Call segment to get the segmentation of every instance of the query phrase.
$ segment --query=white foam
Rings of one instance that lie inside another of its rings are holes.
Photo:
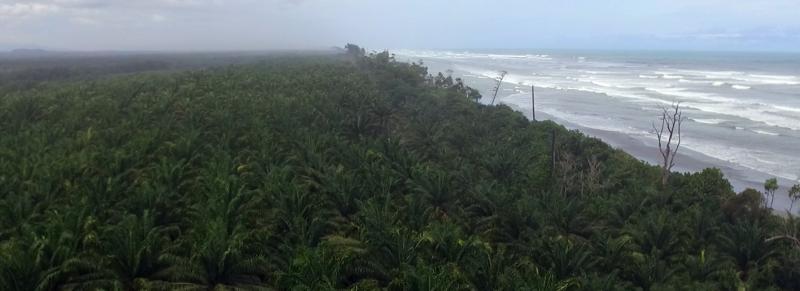
[[[646,88],[646,90],[655,92],[664,95],[681,98],[682,105],[688,107],[704,111],[706,112],[738,117],[765,124],[771,126],[776,126],[794,130],[800,130],[800,117],[786,116],[770,113],[777,109],[772,105],[758,103],[754,103],[748,100],[733,99],[709,93],[697,92],[693,92],[683,88]]]
[[[712,103],[690,102],[683,102],[682,106],[696,109],[711,113],[714,113],[729,116],[733,116],[764,124],[770,126],[774,126],[794,130],[800,130],[800,119],[776,114],[770,114],[771,107],[764,108],[761,106],[755,107],[732,103]]]
[[[684,79],[680,79],[677,81],[681,83],[698,84],[713,84],[713,81],[708,81],[694,80]]]
[[[797,178],[794,173],[788,172],[788,168],[782,165],[787,161],[797,161],[795,157],[780,155],[773,152],[746,148],[712,142],[702,139],[684,138],[682,145],[691,150],[713,158],[729,162],[750,169],[770,174],[775,176],[793,180]]]
[[[547,61],[552,59],[549,55],[541,54],[488,54],[465,52],[441,51],[411,50],[395,50],[395,54],[409,57],[420,58],[451,59],[482,59],[505,60],[520,60],[524,59],[538,61]]]
[[[722,119],[704,119],[696,118],[692,118],[690,119],[698,123],[709,124],[714,124],[712,125],[720,124],[727,121],[728,120]]]
[[[795,157],[779,155],[772,152],[711,142],[705,139],[695,139],[686,137],[682,143],[687,149],[709,157],[729,162],[736,165],[753,170],[788,179],[797,179],[794,174],[786,171],[783,161],[789,161],[794,162],[799,160]],[[547,107],[539,110],[557,119],[566,121],[581,127],[619,133],[645,140],[654,140],[649,131],[628,126],[621,121],[606,117],[596,116],[589,116],[577,113],[573,113]],[[509,102],[524,110],[530,110],[529,100],[522,97]],[[770,132],[758,132],[762,134],[775,135]]]
[[[497,54],[488,54],[487,57],[493,59],[519,59],[526,58],[526,56],[524,55],[515,55]]]
[[[617,74],[620,72],[610,71],[605,71],[587,70],[583,70],[582,72],[594,75],[603,74]]]
[[[727,79],[733,76],[744,75],[744,73],[739,71],[720,71],[698,70],[688,70],[682,69],[680,70],[675,70],[677,73],[690,75],[699,77],[703,77],[711,79]]]
[[[731,102],[735,103],[739,101],[734,99],[723,97],[709,93],[700,92],[688,91],[690,89],[677,87],[673,88],[653,88],[649,87],[644,90],[655,92],[659,94],[668,96],[679,97],[683,99],[683,101],[701,101],[724,102]]]
[[[773,105],[774,108],[785,111],[798,112],[800,112],[800,108],[787,106],[777,105]]]
[[[799,77],[787,75],[775,75],[755,74],[750,74],[750,76],[760,78],[771,79],[790,80],[794,80],[798,78]]]
[[[590,83],[599,86],[609,88],[628,89],[632,89],[637,87],[628,86],[617,84],[612,83],[610,80],[601,80],[593,79],[589,80],[585,79],[577,79],[579,80],[577,81]]]
[[[800,107],[794,106],[786,101],[779,105],[772,101],[766,101],[757,96],[737,96],[733,98],[719,93],[724,92],[710,87],[689,85],[694,83],[728,87],[740,90],[746,90],[743,86],[751,87],[761,83],[733,80],[741,77],[785,82],[794,80],[794,76],[765,75],[732,71],[697,71],[666,68],[656,71],[647,71],[645,67],[615,70],[609,68],[619,68],[621,64],[591,62],[591,66],[585,65],[576,66],[576,58],[560,58],[556,65],[537,63],[525,64],[527,72],[509,73],[503,82],[519,86],[532,86],[562,90],[572,90],[600,94],[627,102],[644,104],[649,106],[655,104],[670,104],[674,101],[679,101],[688,108],[718,115],[705,118],[723,119],[728,120],[745,119],[769,126],[775,126],[800,131]],[[464,57],[476,58],[476,61],[452,61],[460,70],[484,79],[497,78],[499,70],[504,68],[503,64],[498,64],[485,60],[492,58],[519,59],[549,57],[542,55],[518,55],[439,52],[430,54],[445,58]],[[476,66],[472,68],[464,68],[464,66]]]
[[[800,85],[800,78],[794,76],[774,75],[748,74],[750,75],[734,76],[733,75],[732,79],[745,82],[761,84],[770,85]]]
[[[685,74],[697,76],[703,76],[708,79],[744,81],[750,84],[782,85],[800,85],[800,76],[786,75],[765,74],[761,73],[751,74],[739,71],[715,71],[693,70],[675,70],[675,72]]]
[[[541,112],[545,113],[558,119],[564,120],[582,127],[605,131],[621,133],[631,136],[646,136],[651,135],[649,131],[628,126],[622,124],[618,121],[607,117],[593,116],[589,116],[576,113],[565,112],[554,108],[542,108]],[[530,108],[530,104],[523,101],[521,104],[514,104],[523,108]]]
[[[586,87],[570,87],[567,89],[600,94],[602,94],[611,97],[628,99],[632,101],[641,102],[646,102],[662,104],[672,104],[671,102],[666,100],[655,98],[645,95],[638,94],[620,90],[610,88]]]
[[[760,134],[768,135],[773,136],[778,136],[781,134],[772,132],[761,130],[753,130],[753,132]]]
[[[748,90],[752,88],[750,86],[740,85],[732,85],[733,90],[734,89],[741,90]]]
[[[798,81],[800,81],[800,77],[796,76],[786,75],[776,75],[756,74],[751,74],[748,76],[755,78],[757,78],[763,81],[763,80],[776,81],[789,82],[786,84],[798,84]]]

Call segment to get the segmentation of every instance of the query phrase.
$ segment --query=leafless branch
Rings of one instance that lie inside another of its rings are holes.
[[[657,126],[654,121],[652,124],[653,132],[657,137],[659,150],[662,158],[662,185],[666,185],[670,172],[675,164],[675,158],[682,142],[682,123],[684,119],[679,103],[675,102],[670,107],[664,106],[661,109],[661,115],[659,118],[660,126]]]
[[[800,239],[797,238],[792,236],[786,235],[781,235],[772,237],[766,239],[765,242],[770,242],[780,240],[787,240],[794,244],[796,247],[800,248]]]
[[[507,72],[505,71],[501,71],[500,74],[496,80],[496,85],[493,89],[493,96],[492,100],[491,105],[494,105],[495,101],[495,100],[500,89],[502,84],[502,82],[507,74]]]

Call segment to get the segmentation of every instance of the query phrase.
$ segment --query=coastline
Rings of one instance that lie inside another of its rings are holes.
[[[686,107],[685,114],[691,119],[686,125],[687,144],[679,150],[673,172],[697,172],[707,168],[719,168],[737,193],[749,188],[763,192],[764,180],[777,177],[779,185],[775,198],[774,209],[779,212],[789,208],[788,190],[798,182],[790,179],[794,175],[795,145],[790,142],[794,136],[778,132],[762,125],[743,124],[735,118],[721,117],[719,112],[709,112],[693,107]],[[653,165],[659,164],[659,154],[656,140],[649,132],[649,123],[656,119],[659,111],[650,99],[640,100],[638,95],[626,95],[623,87],[606,88],[596,84],[584,82],[573,86],[603,87],[601,91],[583,90],[569,90],[569,85],[549,86],[536,86],[536,118],[552,120],[570,129],[576,129],[589,136],[596,137],[615,148],[625,151],[635,158]],[[465,59],[429,56],[406,56],[407,61],[424,60],[430,72],[449,72],[483,93],[491,92],[496,84],[492,74],[501,69],[516,70],[516,74],[504,80],[496,102],[510,106],[530,119],[531,104],[530,85],[546,81],[552,78],[559,79],[561,75],[540,75],[533,72],[533,77],[519,73],[524,71],[550,70],[550,61],[542,60],[520,64],[520,59],[486,61],[477,57]],[[574,69],[565,73],[587,74],[589,79],[605,72]],[[584,68],[585,64],[561,59],[567,64]],[[718,125],[713,118],[725,118],[728,124]],[[669,70],[668,67],[656,67],[644,71]],[[490,96],[481,100],[485,104],[489,103]],[[609,64],[599,63],[600,67],[607,68]],[[665,97],[661,102],[669,102]]]
[[[720,169],[733,187],[734,191],[738,193],[748,188],[754,189],[763,192],[763,182],[772,176],[739,166],[729,162],[709,157],[686,148],[681,148],[676,159],[676,164],[672,171],[677,172],[698,172],[708,168],[716,168]],[[585,127],[572,123],[567,120],[561,119],[540,111],[536,110],[537,120],[551,120],[571,129],[578,130],[588,136],[597,138],[613,147],[624,151],[637,159],[652,165],[657,165],[659,156],[658,149],[655,144],[648,144],[622,133]],[[780,188],[776,193],[773,210],[780,213],[788,209],[790,202],[788,195],[788,189],[793,185],[790,180],[778,178]],[[527,118],[531,120],[530,107],[524,108],[511,102],[501,102],[522,114]]]

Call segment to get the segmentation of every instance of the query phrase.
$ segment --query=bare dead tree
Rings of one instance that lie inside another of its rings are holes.
[[[601,178],[602,164],[597,158],[597,156],[593,156],[587,159],[586,175],[584,182],[588,191],[588,193],[593,195],[597,193],[600,189],[602,185],[601,182]]]
[[[659,149],[662,158],[661,171],[661,182],[662,186],[666,186],[672,168],[675,164],[674,160],[681,145],[681,126],[684,119],[679,103],[673,103],[670,107],[662,106],[661,116],[659,117],[660,123],[658,127],[654,121],[652,125],[653,133],[657,136]]]
[[[575,156],[567,150],[561,147],[558,151],[558,160],[556,166],[558,170],[558,177],[561,187],[560,191],[561,195],[566,195],[574,190],[578,187],[582,187],[580,181],[582,177],[578,176],[583,174],[577,170],[578,162]]]
[[[777,234],[764,240],[765,242],[780,241],[785,241],[791,243],[793,247],[795,247],[800,251],[800,239],[797,238],[800,237],[800,220],[794,216],[787,212],[788,216],[784,217],[781,225],[783,230],[781,234]]]
[[[765,239],[765,242],[769,242],[781,240],[785,240],[791,242],[794,247],[800,248],[800,241],[797,237],[786,235],[778,235],[780,236],[776,236]]]
[[[499,76],[495,79],[496,81],[496,85],[493,89],[493,96],[492,100],[491,105],[494,105],[495,101],[502,84],[502,82],[507,74],[507,71],[501,71]]]

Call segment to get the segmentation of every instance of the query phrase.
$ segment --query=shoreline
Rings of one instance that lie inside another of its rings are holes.
[[[765,180],[773,176],[740,166],[727,161],[716,159],[691,150],[687,148],[681,148],[676,157],[673,172],[686,172],[695,173],[707,168],[717,168],[722,171],[736,193],[739,193],[750,187],[763,193],[763,184]],[[623,151],[637,159],[651,165],[658,165],[659,154],[657,146],[650,145],[623,133],[584,127],[563,119],[558,118],[536,109],[537,120],[550,120],[558,123],[570,129],[578,130],[588,136],[598,138],[612,147]],[[787,211],[789,206],[788,189],[793,185],[791,180],[778,178],[779,188],[775,195],[773,211],[780,212]],[[518,105],[506,101],[501,103],[523,114],[526,118],[531,119],[530,108],[523,108]]]

